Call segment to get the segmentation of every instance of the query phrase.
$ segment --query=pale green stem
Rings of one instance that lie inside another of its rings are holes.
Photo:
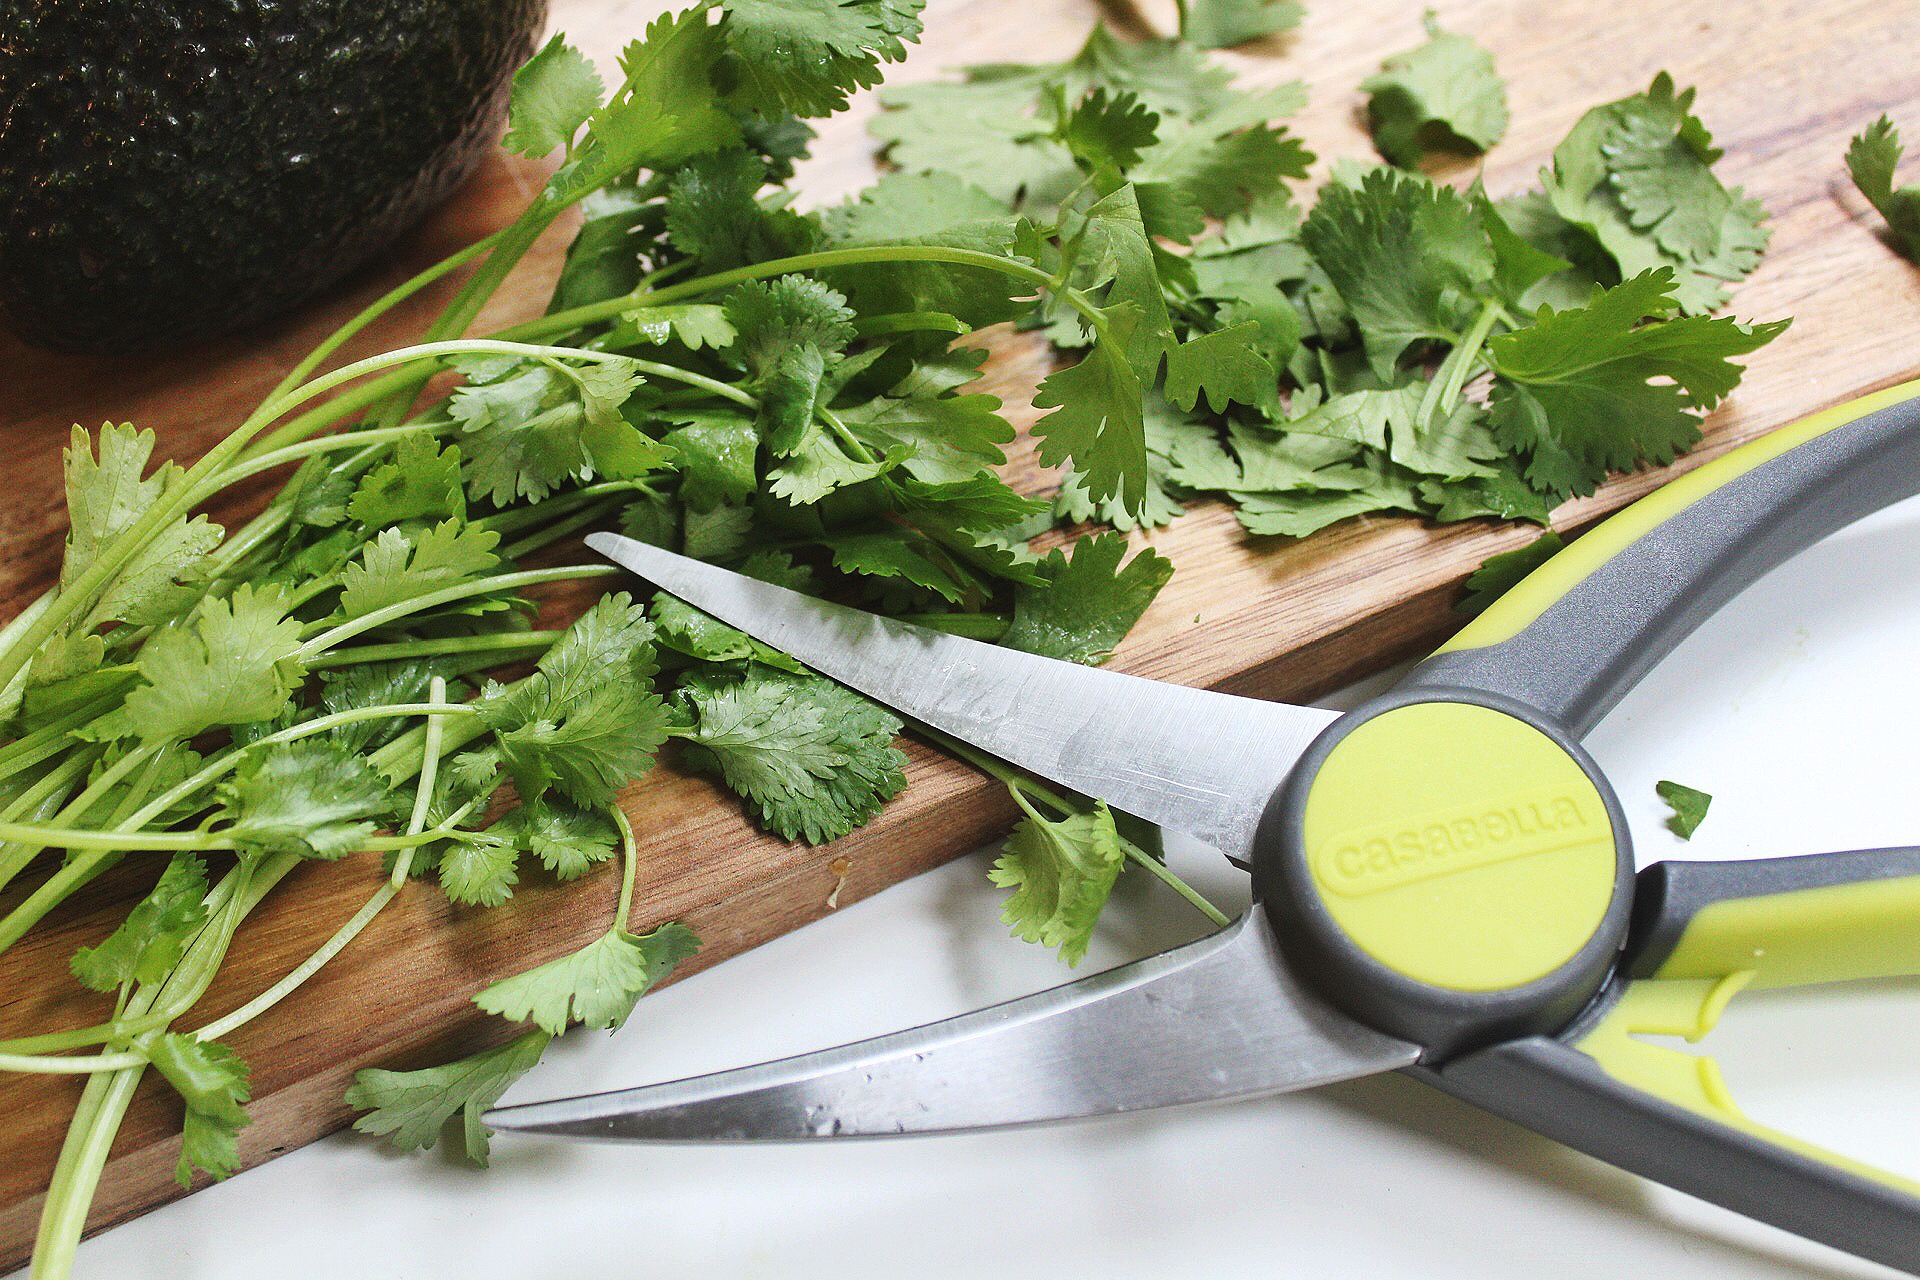
[[[63,1148],[43,1208],[31,1264],[31,1275],[37,1280],[62,1280],[70,1274],[92,1199],[107,1160],[111,1145],[145,1069],[143,1064],[92,1076],[82,1106],[69,1130],[69,1144]]]
[[[373,611],[361,617],[341,623],[305,642],[294,655],[302,661],[334,647],[345,640],[415,613],[470,597],[546,583],[586,578],[614,576],[625,572],[614,566],[588,565],[529,571],[500,575],[450,587]]]
[[[501,232],[495,232],[428,267],[374,301],[336,330],[293,368],[269,394],[268,401],[278,397],[300,384],[331,355],[374,320],[399,303],[490,249],[500,238]]]
[[[530,631],[377,644],[342,649],[318,656],[307,664],[311,671],[375,662],[468,654],[518,654],[542,651],[552,646],[565,632],[559,630],[535,630]]]
[[[192,1033],[200,1040],[217,1040],[263,1013],[299,987],[355,939],[401,889],[411,866],[412,850],[408,849],[396,860],[392,873],[369,900],[319,948],[272,986],[242,1006]],[[437,776],[444,720],[441,714],[427,716],[425,754],[407,835],[419,836],[426,826]],[[436,676],[430,684],[429,704],[437,708],[446,708],[446,681]]]
[[[622,841],[623,875],[613,927],[615,931],[626,931],[635,887],[637,860],[637,843],[629,820],[619,805],[610,806],[610,813],[620,833]]]

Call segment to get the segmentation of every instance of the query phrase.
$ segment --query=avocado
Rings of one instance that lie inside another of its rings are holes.
[[[16,0],[0,30],[0,308],[9,327],[31,342],[66,350],[143,350],[233,331],[294,307],[364,263],[451,193],[497,138],[512,73],[534,51],[547,0]]]

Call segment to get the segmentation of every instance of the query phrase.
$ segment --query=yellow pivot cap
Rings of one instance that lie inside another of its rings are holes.
[[[1312,778],[1302,813],[1301,847],[1313,890],[1337,930],[1373,961],[1415,983],[1465,993],[1488,993],[1520,988],[1547,978],[1579,955],[1599,933],[1615,899],[1620,860],[1607,802],[1581,763],[1550,735],[1526,721],[1490,707],[1454,702],[1425,702],[1391,708],[1361,723],[1334,745]]]
[[[1513,1033],[1556,1031],[1598,991],[1624,936],[1632,899],[1632,863],[1611,793],[1577,743],[1516,713],[1478,702],[1398,699],[1352,717],[1352,727],[1309,752],[1279,798],[1255,861],[1260,893],[1288,951],[1326,995],[1380,1030],[1417,1041],[1439,1058]]]

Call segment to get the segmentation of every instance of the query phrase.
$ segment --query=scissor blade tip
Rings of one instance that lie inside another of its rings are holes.
[[[609,532],[597,531],[586,535],[584,541],[587,546],[600,554],[611,557],[631,546],[632,540]]]
[[[565,1100],[530,1103],[491,1109],[482,1114],[481,1121],[487,1128],[499,1131],[526,1132],[565,1132],[574,1127],[569,1121],[563,1104]]]

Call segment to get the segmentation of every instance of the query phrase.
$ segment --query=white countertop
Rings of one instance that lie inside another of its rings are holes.
[[[1010,1133],[883,1142],[724,1149],[598,1146],[501,1135],[491,1171],[473,1171],[438,1153],[404,1158],[354,1134],[327,1140],[108,1232],[80,1248],[79,1276],[275,1280],[399,1277],[530,1280],[612,1274],[700,1277],[1303,1277],[1312,1280],[1536,1280],[1657,1274],[1666,1279],[1892,1275],[1629,1177],[1398,1076],[1287,1097]],[[1642,863],[1666,857],[1731,858],[1901,844],[1920,837],[1920,502],[1910,502],[1828,540],[1749,591],[1683,646],[1600,727],[1588,744],[1623,796]],[[508,1098],[513,1102],[680,1076],[888,1031],[1043,987],[1069,976],[1045,951],[1007,939],[983,855],[964,859],[648,998],[620,1034],[573,1033]],[[1742,997],[1711,1041],[1737,1097],[1755,1117],[1920,1178],[1920,982]],[[1192,911],[1137,873],[1126,878],[1082,974],[1194,935]],[[1690,847],[1666,833],[1655,780],[1678,779],[1715,795],[1711,814]],[[1208,851],[1175,849],[1176,866],[1222,903],[1244,904],[1246,880]]]

